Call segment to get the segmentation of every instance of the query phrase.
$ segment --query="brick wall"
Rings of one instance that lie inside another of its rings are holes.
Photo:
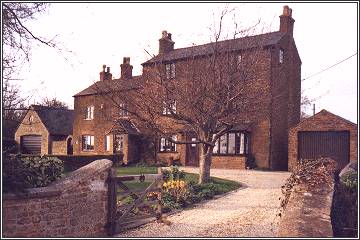
[[[245,169],[246,165],[246,157],[242,156],[212,156],[212,159],[211,168],[216,168],[235,169]]]
[[[322,111],[309,118],[304,120],[297,125],[290,129],[289,136],[288,135],[289,147],[288,157],[289,165],[289,170],[292,170],[297,163],[298,151],[298,132],[301,131],[350,131],[350,161],[357,161],[357,143],[357,125],[351,122],[333,114],[323,109]]]
[[[67,136],[63,136],[59,137],[58,136],[54,137],[55,136],[50,136],[52,153],[50,154],[67,154]]]
[[[106,230],[104,227],[107,222],[108,208],[108,190],[106,180],[108,176],[108,171],[112,164],[111,160],[97,160],[71,173],[65,178],[48,187],[29,189],[29,193],[25,195],[4,194],[2,203],[3,219],[3,236],[8,237],[97,237],[106,236]]]
[[[16,143],[20,146],[21,136],[26,135],[41,135],[42,137],[41,150],[41,154],[50,154],[51,152],[51,145],[49,141],[49,135],[48,131],[43,124],[40,119],[36,112],[29,110],[15,133],[15,139]],[[30,116],[34,116],[32,122],[29,121]],[[49,148],[50,145],[50,150]]]

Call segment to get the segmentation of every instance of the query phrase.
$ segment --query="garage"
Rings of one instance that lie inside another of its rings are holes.
[[[26,154],[41,154],[41,142],[42,136],[40,135],[23,135],[25,136],[21,136],[21,153]]]
[[[298,160],[305,159],[315,159],[323,157],[330,157],[338,162],[338,167],[342,169],[349,161],[349,131],[299,131],[298,134]]]
[[[303,120],[298,124],[289,129],[288,150],[288,168],[290,171],[295,167],[297,163],[303,159],[315,159],[321,157],[330,157],[336,161],[338,169],[342,169],[344,167],[351,161],[357,161],[357,124],[350,121],[325,110],[323,110],[318,113],[310,117]]]

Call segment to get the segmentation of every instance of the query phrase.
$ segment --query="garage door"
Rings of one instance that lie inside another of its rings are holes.
[[[298,159],[313,159],[321,157],[330,157],[338,162],[338,168],[342,169],[349,161],[349,151],[350,147],[349,138],[349,131],[326,131],[322,132],[318,131],[312,131],[310,132],[298,132]]]
[[[21,136],[21,152],[25,154],[41,154],[41,135],[28,135],[24,136]]]

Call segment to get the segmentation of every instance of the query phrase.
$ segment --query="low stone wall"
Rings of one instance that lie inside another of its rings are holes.
[[[331,210],[334,184],[330,185],[322,185],[311,191],[305,191],[300,189],[304,189],[301,185],[297,186],[295,190],[291,193],[284,216],[282,216],[279,227],[278,237],[333,237],[333,233],[331,221]]]
[[[47,187],[28,189],[27,194],[4,194],[2,206],[3,216],[3,237],[93,237],[106,236],[106,231],[105,227],[108,217],[108,190],[107,181],[109,169],[112,165],[112,161],[104,159],[105,160],[97,160],[71,173],[63,179]]]

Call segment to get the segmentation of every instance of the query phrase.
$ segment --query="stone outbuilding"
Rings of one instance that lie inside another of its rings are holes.
[[[15,140],[19,147],[20,152],[24,154],[42,154],[40,155],[49,154],[72,154],[72,128],[74,116],[74,110],[63,109],[37,105],[31,105],[17,129],[15,133]]]
[[[313,116],[306,119],[290,129],[289,133],[288,166],[290,172],[296,165],[299,160],[304,159],[311,159],[321,157],[330,157],[338,162],[338,168],[341,169],[347,165],[351,161],[357,161],[357,124],[343,118],[325,110],[323,110]]]

